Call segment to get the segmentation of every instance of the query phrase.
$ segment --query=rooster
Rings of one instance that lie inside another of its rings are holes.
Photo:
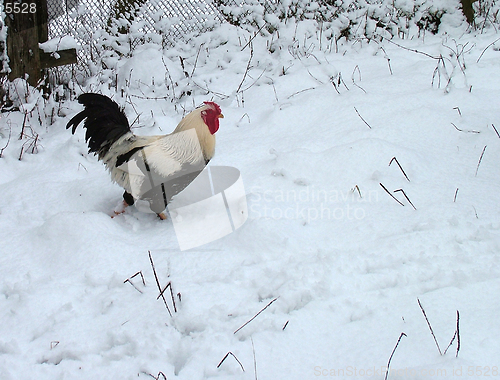
[[[123,201],[114,211],[119,214],[140,199],[148,201],[151,209],[162,219],[166,219],[165,208],[172,198],[190,184],[214,156],[215,146],[215,134],[219,128],[219,118],[223,118],[220,107],[215,102],[207,102],[184,117],[171,134],[156,136],[137,136],[132,133],[127,118],[116,102],[103,95],[91,93],[86,93],[79,96],[78,101],[86,108],[68,122],[66,129],[72,128],[73,135],[79,124],[85,119],[83,127],[87,129],[85,137],[90,152],[96,154],[110,172],[112,180],[124,188]]]

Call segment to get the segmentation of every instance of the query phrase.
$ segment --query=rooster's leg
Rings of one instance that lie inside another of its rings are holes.
[[[125,212],[126,209],[129,205],[126,201],[122,201],[113,209],[114,215],[111,216],[112,218]]]
[[[134,199],[131,194],[126,191],[125,191],[123,195],[123,200],[120,204],[116,206],[114,210],[113,210],[115,215],[112,216],[112,218],[125,212],[125,211],[127,207],[134,204]]]

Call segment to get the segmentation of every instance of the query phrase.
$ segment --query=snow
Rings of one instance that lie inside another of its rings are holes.
[[[252,65],[248,65],[250,47],[243,48],[249,35],[226,26],[165,52],[164,67],[160,51],[145,47],[130,59],[117,64],[126,97],[101,87],[124,106],[137,134],[170,133],[183,115],[204,100],[216,100],[225,115],[217,135],[217,153],[210,165],[230,165],[240,170],[247,196],[249,219],[231,235],[181,253],[171,220],[161,221],[132,207],[119,217],[109,218],[123,191],[111,182],[102,164],[87,152],[82,128],[73,136],[64,128],[70,117],[81,109],[75,101],[64,103],[53,125],[40,124],[37,118],[30,119],[30,127],[40,135],[38,155],[27,150],[18,161],[25,140],[16,140],[24,121],[22,112],[3,114],[0,120],[0,147],[6,145],[10,129],[13,135],[0,160],[0,240],[2,244],[0,267],[0,378],[8,380],[28,376],[39,379],[140,378],[195,379],[249,379],[384,378],[388,361],[400,335],[404,332],[390,363],[389,379],[478,378],[498,376],[500,263],[499,172],[500,139],[491,125],[498,127],[499,52],[492,43],[498,36],[492,32],[446,35],[380,42],[342,42],[337,53],[312,32],[294,45],[287,44],[287,31],[274,41],[275,53],[269,53],[266,37],[254,38]],[[460,311],[460,351],[456,358],[457,338],[445,355],[440,355],[416,298],[422,303],[442,352],[454,336]],[[164,294],[172,317],[159,294],[148,251],[152,258],[161,289],[170,283]],[[383,190],[381,183],[391,192],[402,188],[417,210],[412,207],[401,191],[393,193],[403,207]],[[179,99],[175,105],[163,98],[175,94]],[[185,57],[185,69],[180,67],[179,56]],[[409,180],[399,168],[392,158],[396,157]],[[169,291],[177,302],[175,313]],[[465,45],[464,54],[452,55]],[[462,74],[459,58],[466,64]]]
[[[77,48],[77,44],[75,39],[71,36],[65,36],[63,37],[59,37],[51,39],[45,42],[39,44],[40,49],[41,49],[46,53],[53,53],[62,50],[68,49]]]

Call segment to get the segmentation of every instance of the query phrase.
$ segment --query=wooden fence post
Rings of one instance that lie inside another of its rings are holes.
[[[42,78],[42,69],[58,66],[66,64],[76,63],[76,49],[63,50],[58,52],[59,59],[54,58],[51,54],[39,51],[39,43],[48,41],[48,19],[47,0],[25,0],[16,3],[14,0],[4,0],[4,10],[6,14],[5,23],[8,27],[7,36],[7,54],[10,61],[9,65],[11,70],[9,77],[10,81],[16,78],[25,78],[25,74],[28,74],[28,83],[32,86],[36,86]]]
[[[41,32],[44,36],[48,36],[46,18],[43,23],[43,2],[46,10],[46,0],[30,0],[32,3],[17,3],[11,0],[4,0],[4,10],[6,14],[5,22],[8,28],[7,35],[7,53],[9,57],[11,72],[8,79],[23,78],[28,74],[28,82],[35,87],[41,78],[39,46]],[[23,9],[23,4],[27,4],[29,6]],[[13,7],[16,3],[17,7]],[[21,12],[25,9],[25,13]]]

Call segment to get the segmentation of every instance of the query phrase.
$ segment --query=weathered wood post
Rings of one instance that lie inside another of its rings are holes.
[[[5,22],[8,28],[7,43],[7,53],[9,57],[11,72],[8,79],[20,78],[24,78],[26,73],[29,76],[28,81],[34,87],[41,78],[41,71],[39,49],[38,45],[43,37],[48,38],[46,18],[44,23],[42,4],[47,0],[28,0],[32,2],[15,2],[11,0],[4,0],[4,10],[6,14]]]
[[[58,52],[59,57],[65,57],[61,60],[55,59],[52,55],[40,51],[39,43],[48,41],[48,19],[47,0],[24,0],[20,1],[8,0],[3,0],[4,4],[4,10],[6,14],[5,23],[8,27],[7,36],[7,53],[10,61],[9,65],[11,69],[9,76],[10,80],[17,78],[24,78],[28,73],[28,83],[33,86],[37,85],[42,77],[42,69],[72,63],[76,63],[76,49],[71,49]]]

